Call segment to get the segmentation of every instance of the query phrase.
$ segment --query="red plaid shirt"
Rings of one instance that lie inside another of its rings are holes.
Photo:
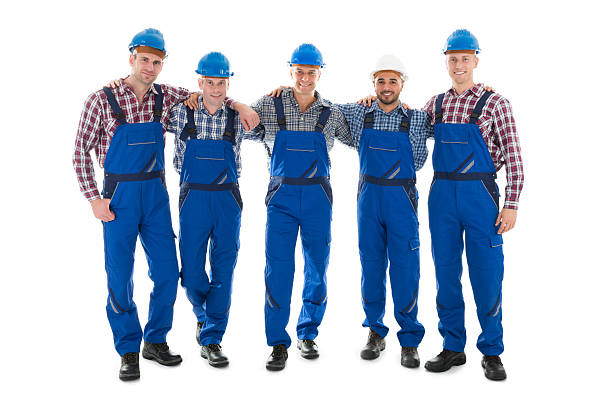
[[[518,136],[511,106],[508,100],[495,92],[487,101],[477,123],[479,127],[492,158],[493,163],[498,171],[506,164],[507,183],[504,208],[513,209],[518,209],[518,203],[524,180],[523,166]],[[469,123],[469,116],[485,90],[483,84],[477,84],[459,96],[452,88],[446,92],[442,105],[443,111],[443,123]],[[424,108],[434,122],[435,101],[437,96],[433,96],[427,103]]]
[[[119,123],[112,115],[112,110],[103,91],[99,90],[88,97],[81,115],[77,133],[73,158],[73,164],[81,191],[89,201],[100,198],[99,192],[95,178],[94,166],[89,152],[94,149],[99,165],[103,168],[106,155],[111,143],[112,137]],[[143,104],[139,107],[137,98],[134,92],[122,79],[120,86],[114,89],[113,92],[122,110],[125,114],[127,123],[141,123],[153,121],[154,96],[156,92],[153,87],[146,93],[143,99]],[[167,127],[171,109],[175,104],[183,101],[189,97],[189,90],[162,84],[162,91],[164,95],[161,122],[165,131]]]

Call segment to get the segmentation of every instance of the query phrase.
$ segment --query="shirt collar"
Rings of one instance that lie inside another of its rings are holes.
[[[377,110],[385,114],[387,114],[379,105],[377,100],[374,104],[373,102],[371,107],[366,107],[365,112],[366,114],[374,111]],[[398,107],[389,113],[388,112],[389,115],[399,110],[403,115],[407,116],[408,112],[407,110],[403,108],[401,100],[398,100]]]
[[[484,86],[482,83],[478,83],[463,93],[467,95],[471,94],[477,97],[480,97],[485,91]],[[458,97],[462,95],[458,95],[454,88],[451,88],[449,91],[451,96]]]
[[[226,107],[225,103],[222,104],[221,108],[218,109],[215,113],[211,115],[209,111],[206,108],[203,103],[203,95],[200,95],[198,99],[198,110],[202,113],[211,117],[223,115],[225,111]]]
[[[129,86],[125,80],[127,77],[125,78],[121,78],[120,80],[120,84],[117,88],[117,90],[118,94],[123,95],[128,91],[134,93],[134,92],[130,86]],[[151,86],[151,88],[147,91],[146,95],[150,92],[152,92],[157,95],[157,89],[156,91],[155,87]]]
[[[320,105],[324,107],[331,107],[331,103],[320,96],[319,92],[315,90],[314,94],[315,100],[309,109],[315,108]],[[286,98],[290,99],[291,102],[295,104],[296,107],[299,111],[299,106],[296,99],[294,95],[293,88],[283,88],[283,94]]]

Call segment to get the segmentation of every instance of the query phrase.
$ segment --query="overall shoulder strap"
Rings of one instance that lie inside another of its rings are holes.
[[[154,87],[157,92],[155,95],[154,112],[154,121],[156,122],[160,122],[162,115],[162,111],[163,105],[164,95],[162,91],[161,85],[157,84],[153,84]]]
[[[223,136],[223,140],[229,141],[232,145],[236,145],[235,130],[234,121],[235,123],[235,112],[232,108],[227,108],[227,116],[225,130]]]
[[[435,124],[441,124],[442,122],[443,111],[442,106],[443,101],[445,94],[443,93],[437,96],[435,103],[435,112],[434,110],[435,118]]]
[[[327,106],[324,106],[319,115],[317,123],[315,126],[315,131],[320,132],[322,133],[331,113],[331,108]]]
[[[470,115],[470,119],[469,123],[472,124],[476,124],[478,120],[487,101],[492,94],[494,92],[488,91],[486,91],[479,99],[476,104],[471,114]]]
[[[107,87],[104,87],[103,90],[110,105],[113,113],[113,117],[121,124],[126,124],[126,117],[124,113],[120,107],[111,89]]]
[[[403,117],[399,127],[399,131],[409,133],[410,129],[411,121],[413,114],[413,110],[408,110],[405,116],[404,114]]]
[[[275,111],[277,118],[278,125],[282,131],[287,129],[286,124],[286,120],[283,106],[282,99],[281,97],[274,97],[273,99],[275,107]]]
[[[187,118],[187,122],[181,133],[180,138],[182,141],[186,141],[190,139],[195,138],[197,134],[197,129],[195,125],[194,110],[188,107],[186,108]]]
[[[366,129],[373,129],[374,119],[374,111],[372,111],[365,114],[364,119],[363,128]]]

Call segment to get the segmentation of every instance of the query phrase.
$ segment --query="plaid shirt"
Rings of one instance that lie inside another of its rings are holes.
[[[94,166],[89,152],[94,149],[99,164],[103,169],[106,156],[114,133],[119,123],[112,115],[112,109],[103,91],[99,90],[90,95],[86,100],[81,116],[77,132],[73,157],[73,164],[81,191],[89,201],[100,198],[99,192],[95,178]],[[126,116],[126,123],[143,123],[153,121],[154,95],[156,91],[153,86],[144,96],[142,105],[139,107],[136,95],[123,78],[120,85],[112,90],[122,110]],[[165,131],[168,124],[171,107],[189,97],[189,90],[162,84],[162,91],[164,95],[161,122]]]
[[[315,101],[303,114],[293,94],[293,89],[283,89],[281,97],[287,124],[287,131],[314,131],[320,113],[323,107],[331,107],[331,113],[323,131],[328,151],[333,147],[334,138],[349,146],[353,146],[353,142],[346,119],[339,109],[328,101],[321,98],[319,93],[315,91]],[[276,133],[281,129],[278,125],[273,98],[269,96],[262,96],[252,107],[258,114],[260,118],[260,124],[253,131],[257,138],[264,143],[268,154],[268,164],[269,166]]]
[[[398,108],[389,113],[387,113],[381,109],[377,102],[373,103],[371,107],[365,107],[360,104],[353,103],[336,105],[344,115],[349,125],[353,141],[351,146],[359,152],[359,147],[365,115],[370,112],[374,112],[374,129],[384,131],[399,131],[399,126],[403,118],[407,115],[407,111],[403,108],[400,100]],[[426,144],[426,139],[433,137],[433,127],[431,123],[431,119],[424,111],[414,110],[411,121],[409,137],[412,147],[414,160],[415,170],[419,170],[423,167],[428,155],[428,150]]]
[[[194,111],[194,120],[198,133],[197,138],[201,139],[222,140],[226,125],[227,119],[227,108],[231,103],[232,99],[227,99],[221,108],[211,115],[204,106],[202,96],[200,96],[198,101],[199,105],[198,109]],[[167,131],[175,134],[175,152],[173,162],[175,170],[180,174],[184,158],[184,154],[186,149],[186,143],[179,138],[182,131],[187,124],[187,109],[185,105],[181,104],[177,104],[172,108]],[[238,113],[235,114],[234,126],[236,138],[236,144],[234,148],[238,176],[240,176],[241,168],[240,148],[243,138],[259,141],[262,139],[252,133],[246,133],[240,121]]]
[[[518,203],[524,180],[523,166],[518,136],[514,119],[509,101],[495,92],[488,100],[477,123],[483,136],[486,145],[491,155],[494,165],[498,171],[506,164],[507,183],[504,208],[513,209],[518,209]],[[443,102],[443,123],[469,123],[469,116],[478,100],[485,91],[483,84],[477,84],[459,96],[452,88],[446,92]],[[433,96],[423,108],[434,119],[435,101],[437,96]]]

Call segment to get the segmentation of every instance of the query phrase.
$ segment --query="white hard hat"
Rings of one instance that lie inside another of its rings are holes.
[[[394,71],[399,73],[403,82],[407,79],[406,71],[404,65],[395,55],[387,54],[382,56],[378,59],[374,69],[370,75],[370,76],[373,81],[375,73],[382,71]]]

